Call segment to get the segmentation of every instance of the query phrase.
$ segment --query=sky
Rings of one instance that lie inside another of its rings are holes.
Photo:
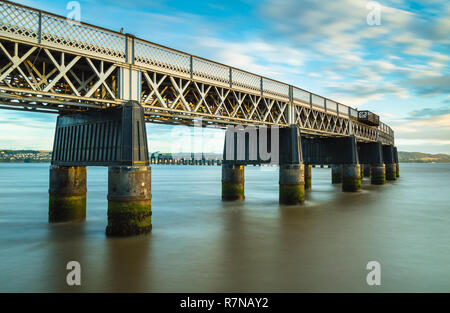
[[[415,151],[431,153],[450,153],[450,1],[417,1],[394,0],[377,2],[360,0],[322,1],[312,0],[274,0],[186,1],[178,0],[96,1],[79,1],[82,21],[118,31],[123,27],[125,32],[141,38],[285,82],[360,109],[367,109],[379,114],[382,120],[394,129],[396,145],[400,151]],[[1,110],[0,115],[0,149],[35,149],[48,150],[52,148],[56,116],[49,114],[25,113]],[[223,130],[204,130],[199,142],[189,141],[198,130],[181,126],[146,125],[150,151],[202,150],[206,152],[221,152],[223,143]],[[67,1],[27,0],[17,2],[62,15],[68,15]]]

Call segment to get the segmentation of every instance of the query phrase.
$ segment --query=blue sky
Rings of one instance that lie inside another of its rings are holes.
[[[381,5],[381,25],[370,26],[365,19],[371,10],[366,7],[369,1],[353,0],[331,1],[268,0],[260,1],[121,1],[80,1],[82,21],[116,30],[123,30],[142,38],[283,81],[331,98],[351,106],[374,111],[387,123],[392,126],[396,134],[396,143],[400,150],[450,154],[450,2],[430,0],[423,4],[413,1],[394,0],[377,2]],[[5,111],[0,111],[0,148],[52,149],[55,116]],[[147,125],[150,150],[172,151],[188,138],[187,133],[195,130],[182,127]],[[67,1],[26,0],[17,2],[67,16]],[[222,148],[222,131],[207,131],[203,135],[203,151],[220,152]]]

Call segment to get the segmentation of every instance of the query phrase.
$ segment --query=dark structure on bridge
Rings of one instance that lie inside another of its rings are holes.
[[[222,167],[222,200],[244,200],[244,170],[247,165],[270,164],[279,166],[279,200],[281,204],[299,204],[305,200],[305,190],[311,189],[311,165],[332,165],[332,183],[342,183],[342,191],[353,192],[361,189],[361,178],[371,176],[372,184],[381,184],[399,177],[397,150],[394,146],[394,132],[373,113],[359,110],[291,85],[146,41],[129,34],[124,34],[83,23],[73,23],[65,17],[9,2],[0,0],[0,109],[16,110],[58,114],[50,173],[49,202],[49,222],[82,221],[86,216],[86,166],[108,166],[108,218],[107,235],[124,236],[145,233],[151,231],[151,172],[145,122],[195,126],[198,119],[200,127],[211,126],[227,128]]]

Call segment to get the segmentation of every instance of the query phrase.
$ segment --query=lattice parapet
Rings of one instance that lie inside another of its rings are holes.
[[[176,51],[172,50],[150,43],[139,40],[135,40],[135,63],[142,66],[164,72],[170,72],[182,76],[189,77],[191,69],[190,56]]]
[[[213,82],[214,83],[220,83],[229,86],[230,84],[230,68],[226,66],[217,63],[202,59],[194,57],[193,60],[193,77]]]
[[[324,98],[313,94],[312,97],[312,102],[313,106],[319,107],[320,108],[324,108],[325,102],[324,103],[325,99]]]
[[[115,59],[119,61],[125,61],[125,36],[93,27],[71,21],[54,16],[42,14],[42,42],[57,47],[68,48],[72,50],[78,50],[84,53],[88,53],[93,55]]]
[[[294,87],[293,90],[293,98],[294,102],[300,102],[309,105],[310,103],[310,93],[301,89]]]
[[[34,11],[10,4],[11,3],[0,2],[0,31],[8,34],[12,37],[22,40],[36,42],[38,41],[39,23],[39,11]]]
[[[335,102],[330,100],[326,100],[326,107],[327,111],[333,112],[337,112],[337,108],[338,104]]]
[[[338,111],[340,116],[348,116],[349,112],[348,111],[349,107],[346,106],[341,104],[338,104]]]
[[[264,78],[263,81],[263,92],[274,96],[280,97],[287,100],[289,99],[289,85],[285,84],[279,82]]]
[[[250,91],[251,92],[256,92],[260,93],[261,89],[261,80],[260,76],[259,76],[246,72],[235,69],[232,69],[232,87]]]

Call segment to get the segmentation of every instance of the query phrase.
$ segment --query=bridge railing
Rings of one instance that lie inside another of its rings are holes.
[[[132,62],[139,66],[163,73],[169,73],[180,77],[193,79],[263,96],[274,97],[286,101],[290,101],[290,89],[292,89],[292,104],[297,105],[309,106],[318,110],[328,112],[349,119],[357,119],[357,110],[348,106],[315,94],[297,87],[239,69],[179,51],[144,40],[133,37],[132,44],[133,57]],[[127,35],[121,33],[84,23],[70,20],[65,17],[27,7],[7,1],[0,0],[0,35],[5,34],[9,37],[15,38],[21,41],[42,44],[59,49],[74,51],[84,54],[92,55],[112,61],[125,62],[130,59],[127,55]],[[387,135],[392,136],[393,132],[390,127],[382,123],[377,129]]]

